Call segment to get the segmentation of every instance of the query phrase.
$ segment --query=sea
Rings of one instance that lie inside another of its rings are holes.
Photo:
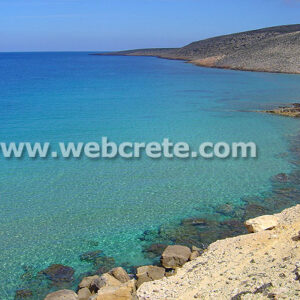
[[[181,226],[182,220],[191,218],[230,219],[236,210],[245,208],[245,199],[261,199],[273,191],[272,179],[277,174],[294,172],[298,166],[293,163],[290,142],[299,132],[299,120],[256,112],[287,103],[300,102],[300,75],[262,73],[203,68],[182,61],[166,60],[153,57],[100,56],[85,52],[31,53],[0,53],[0,142],[49,142],[55,144],[62,142],[100,142],[103,135],[116,142],[161,142],[165,137],[174,142],[186,142],[195,147],[204,142],[254,142],[257,146],[257,158],[198,159],[152,159],[145,156],[133,159],[126,159],[119,157],[113,159],[63,158],[7,159],[0,157],[0,299],[14,299],[17,289],[33,289],[33,298],[40,299],[46,292],[56,290],[62,287],[50,281],[42,284],[41,271],[53,264],[62,264],[75,269],[74,281],[68,284],[75,289],[80,277],[92,271],[94,265],[82,258],[82,254],[101,250],[103,261],[129,267],[154,263],[145,253],[145,233],[156,232],[163,226]],[[233,209],[224,214],[220,208],[225,205]],[[34,292],[42,286],[44,291]],[[277,211],[275,206],[270,210]]]

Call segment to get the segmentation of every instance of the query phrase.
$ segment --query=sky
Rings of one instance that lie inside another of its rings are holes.
[[[106,51],[156,47],[176,47],[183,46],[191,42],[214,36],[279,25],[294,24],[300,23],[300,0],[0,0],[0,52],[33,51]]]

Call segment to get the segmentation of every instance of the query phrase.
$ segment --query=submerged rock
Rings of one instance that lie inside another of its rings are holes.
[[[166,268],[174,268],[183,266],[189,259],[191,254],[191,251],[189,247],[178,245],[174,245],[172,246],[168,246],[165,250],[162,255],[161,261],[162,265]]]
[[[74,272],[75,272],[73,268],[59,264],[53,264],[46,269],[41,271],[40,274],[42,274],[46,276],[47,278],[48,279],[54,282],[71,282],[73,279]]]
[[[94,266],[97,270],[96,274],[101,274],[106,273],[110,270],[115,267],[115,261],[113,257],[101,256],[102,257],[97,257],[93,262]]]
[[[266,214],[268,210],[264,207],[260,205],[254,203],[250,203],[245,206],[244,219],[245,220],[246,220],[257,217],[257,216]]]
[[[96,251],[91,251],[84,253],[80,255],[80,259],[81,261],[94,262],[95,260],[96,259],[102,255],[103,255],[103,251],[101,250],[94,250]]]
[[[186,226],[205,226],[207,225],[207,221],[205,219],[201,218],[188,218],[190,219],[186,219],[182,220],[181,225]]]
[[[58,291],[48,294],[44,300],[79,300],[78,297],[78,296],[74,291],[68,290],[61,290],[59,291]]]
[[[33,296],[33,294],[31,290],[23,289],[19,289],[21,290],[17,290],[15,296],[15,300],[27,299]]]
[[[143,250],[143,252],[147,258],[151,258],[160,257],[168,245],[165,244],[155,243],[148,246]]]
[[[228,203],[224,203],[226,204],[220,205],[216,208],[216,212],[223,215],[227,216],[234,215],[234,209],[232,205]]]
[[[280,173],[272,177],[272,181],[277,182],[284,183],[288,182],[289,178],[289,176],[285,173]]]

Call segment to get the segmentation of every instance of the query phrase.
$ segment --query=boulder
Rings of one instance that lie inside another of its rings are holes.
[[[97,293],[100,288],[107,286],[116,286],[121,285],[121,282],[111,275],[107,273],[106,273],[101,276],[101,277],[97,275],[86,277],[81,281],[78,287],[80,289],[84,288],[88,288],[89,289],[91,293]]]
[[[89,300],[90,296],[92,295],[90,291],[87,287],[83,288],[78,291],[78,300]]]
[[[100,277],[101,276],[96,275],[92,276],[84,277],[80,283],[78,287],[80,289],[86,288],[91,289],[91,288],[94,284],[94,281],[96,281],[100,279]]]
[[[68,290],[62,290],[58,291],[48,294],[44,300],[78,300],[78,296],[74,291]]]
[[[68,266],[66,266],[59,264],[53,264],[39,273],[45,275],[48,279],[54,282],[71,282],[73,279],[74,269]]]
[[[245,223],[245,225],[249,233],[253,233],[272,229],[278,225],[278,219],[276,216],[270,215],[265,215],[253,219],[247,220]]]
[[[111,275],[122,283],[124,283],[130,280],[130,278],[127,272],[121,267],[118,267],[113,269],[108,273]]]
[[[122,284],[122,283],[114,277],[111,275],[107,273],[104,273],[99,279],[94,281],[94,284],[98,287],[96,288],[100,289],[104,287],[119,286]]]
[[[138,287],[145,282],[153,281],[156,280],[161,279],[163,278],[165,274],[165,270],[164,268],[150,265],[148,266],[144,266],[140,267],[137,269],[137,273],[136,275],[138,279],[137,282],[137,287]]]
[[[188,247],[179,245],[171,245],[173,246],[168,246],[164,251],[161,258],[162,265],[166,268],[174,268],[183,266],[189,259],[191,254],[191,250]]]
[[[102,288],[98,291],[96,300],[132,300],[134,299],[135,289],[135,282],[136,281],[132,280],[118,286],[107,286]]]

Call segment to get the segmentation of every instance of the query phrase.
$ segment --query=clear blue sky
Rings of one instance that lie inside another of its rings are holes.
[[[0,51],[25,51],[110,50],[152,47],[173,47],[182,46],[193,41],[218,35],[277,25],[300,23],[300,0],[0,0]]]

